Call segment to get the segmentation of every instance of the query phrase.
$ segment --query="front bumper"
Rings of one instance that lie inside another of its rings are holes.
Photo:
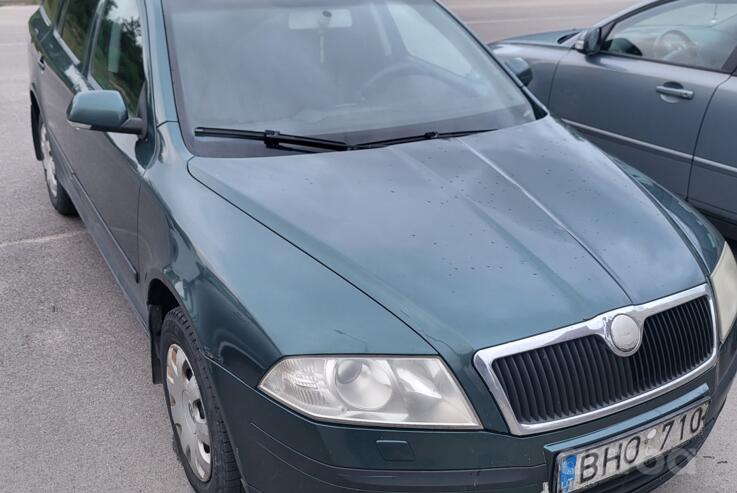
[[[354,493],[397,492],[523,492],[538,493],[555,490],[555,458],[560,451],[584,447],[642,426],[706,397],[711,400],[704,432],[646,474],[636,471],[613,479],[588,491],[649,491],[661,484],[686,465],[699,449],[710,432],[723,406],[737,368],[737,329],[722,347],[716,365],[705,373],[672,392],[613,415],[574,427],[525,437],[486,431],[429,431],[362,428],[316,423],[291,412],[240,381],[214,363],[211,368],[219,396],[228,396],[220,401],[247,491],[262,493],[287,492]]]

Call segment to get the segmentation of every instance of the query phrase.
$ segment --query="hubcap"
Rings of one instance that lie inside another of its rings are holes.
[[[40,133],[41,147],[43,155],[43,163],[44,171],[48,187],[51,195],[55,198],[58,192],[58,184],[56,175],[55,164],[45,124],[41,124],[40,129]]]
[[[167,354],[167,365],[166,369],[168,396],[172,419],[176,429],[183,452],[188,461],[191,468],[200,480],[204,482],[210,479],[211,469],[211,442],[203,404],[198,384],[190,363],[183,349],[176,344],[172,344],[169,348]]]

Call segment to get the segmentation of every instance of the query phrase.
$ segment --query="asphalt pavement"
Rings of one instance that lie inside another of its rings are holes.
[[[444,0],[444,4],[463,20],[485,41],[492,41],[526,33],[586,27],[635,3],[633,0]]]
[[[29,124],[26,40],[26,21],[33,8],[0,6],[0,492],[181,492],[190,490],[175,454],[161,387],[151,385],[146,336],[80,221],[57,216],[49,204],[40,165],[34,158]],[[448,0],[447,4],[487,41],[527,32],[585,26],[632,3],[626,0]],[[717,427],[692,465],[658,492],[737,491],[737,468],[733,467],[737,435],[737,400],[732,393]]]

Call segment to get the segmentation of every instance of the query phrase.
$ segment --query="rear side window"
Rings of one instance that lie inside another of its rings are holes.
[[[48,18],[52,23],[55,21],[61,2],[61,0],[45,0],[43,3],[43,8],[45,13]]]
[[[81,60],[83,55],[86,41],[88,36],[91,31],[91,27],[98,1],[96,0],[68,0],[66,4],[61,31],[61,36],[67,45],[77,58]]]
[[[128,108],[130,114],[136,114],[139,99],[145,80],[143,61],[143,51],[141,18],[138,7],[137,0],[111,0],[106,3],[103,14],[98,36],[92,57],[91,74],[94,79],[103,89],[116,90],[120,92]]]

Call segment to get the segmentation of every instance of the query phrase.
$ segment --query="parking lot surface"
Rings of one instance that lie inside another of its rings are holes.
[[[0,226],[0,398],[0,492],[133,492],[180,492],[190,490],[175,455],[161,387],[151,385],[147,351],[148,340],[79,219],[60,218],[49,205],[40,166],[33,155],[29,123],[26,42],[26,22],[32,7],[0,7]],[[450,0],[446,3],[487,41],[527,32],[587,25],[631,3],[624,0]],[[737,469],[733,466],[737,435],[737,400],[733,391],[719,423],[693,465],[659,491],[663,492],[737,491]]]
[[[485,41],[492,41],[526,33],[573,28],[587,27],[604,18],[635,3],[633,0],[447,0],[442,2],[462,19]]]

